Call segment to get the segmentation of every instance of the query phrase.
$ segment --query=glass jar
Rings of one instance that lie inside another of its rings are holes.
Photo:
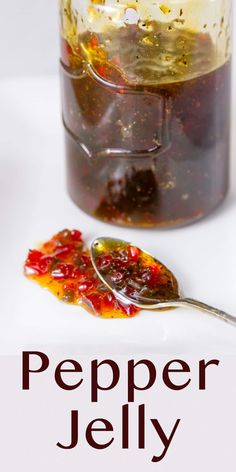
[[[68,188],[73,201],[84,211],[107,222],[138,227],[164,227],[184,225],[207,215],[223,201],[228,189],[230,118],[231,0],[167,0],[162,3],[151,0],[137,0],[132,3],[121,0],[60,0],[61,22],[61,55],[63,114],[66,144]]]

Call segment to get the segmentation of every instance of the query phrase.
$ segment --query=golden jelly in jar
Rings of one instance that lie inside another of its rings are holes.
[[[231,29],[231,2],[227,0],[195,0],[155,2],[146,0],[131,2],[108,0],[60,0],[61,24],[61,55],[63,114],[66,142],[68,188],[73,201],[84,211],[100,219],[116,224],[141,227],[163,227],[183,225],[207,215],[223,201],[228,188],[230,127]]]

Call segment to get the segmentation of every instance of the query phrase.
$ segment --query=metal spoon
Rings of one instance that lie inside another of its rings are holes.
[[[159,264],[162,270],[169,281],[169,290],[165,295],[156,293],[155,297],[149,296],[143,296],[140,290],[136,286],[133,294],[127,294],[123,286],[113,280],[110,274],[105,272],[98,267],[98,259],[102,256],[117,251],[123,250],[133,245],[123,240],[105,237],[96,239],[91,246],[91,257],[94,268],[101,281],[110,289],[117,298],[124,303],[131,303],[135,306],[141,309],[147,309],[151,310],[160,309],[182,307],[188,307],[200,310],[216,317],[236,327],[236,318],[228,314],[223,311],[196,300],[189,298],[185,298],[181,293],[178,282],[170,270],[159,261],[145,251],[140,250],[141,257],[149,258],[154,262]],[[132,280],[128,280],[128,284],[132,284]]]

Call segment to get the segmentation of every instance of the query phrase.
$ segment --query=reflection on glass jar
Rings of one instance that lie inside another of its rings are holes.
[[[69,194],[78,206],[88,213],[109,222],[134,226],[169,226],[185,224],[205,216],[220,204],[227,192],[228,184],[230,113],[230,0],[204,0],[167,1],[159,6],[148,0],[141,0],[133,5],[127,2],[100,1],[61,0],[62,72],[63,118],[65,128]]]

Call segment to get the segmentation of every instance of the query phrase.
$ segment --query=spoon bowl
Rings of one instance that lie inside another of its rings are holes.
[[[140,309],[157,310],[181,307],[190,307],[200,310],[216,317],[232,325],[236,326],[236,318],[228,314],[223,311],[196,300],[184,297],[180,289],[178,281],[172,272],[163,264],[149,253],[124,240],[112,238],[105,237],[95,239],[91,246],[91,257],[92,263],[97,274],[100,279],[113,293],[117,299],[126,304],[132,304]]]

